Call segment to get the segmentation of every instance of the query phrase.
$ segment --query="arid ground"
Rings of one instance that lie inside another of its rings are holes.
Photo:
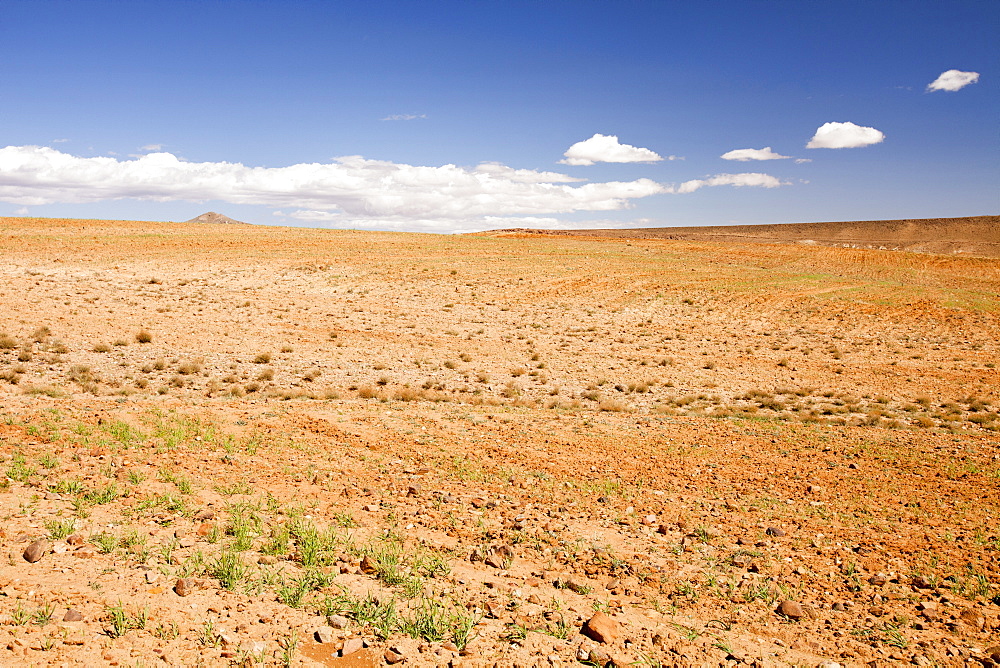
[[[757,243],[792,243],[860,249],[890,250],[942,254],[962,254],[986,257],[1000,257],[1000,215],[953,218],[917,219],[823,223],[801,223],[766,225],[733,225],[690,227],[565,230],[507,230],[503,232],[551,235],[563,235],[614,238],[664,239],[702,242]]]
[[[1000,265],[996,258],[828,246],[551,235],[444,236],[219,225],[0,218],[0,543],[0,665],[570,666],[574,665],[723,666],[989,666],[1000,663]]]

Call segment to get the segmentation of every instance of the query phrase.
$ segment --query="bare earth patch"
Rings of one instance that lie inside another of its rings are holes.
[[[203,224],[0,219],[0,540],[0,665],[583,665],[994,665],[1000,631],[1000,379],[996,368],[1000,269],[994,259],[796,244],[750,245],[687,240],[415,235]]]

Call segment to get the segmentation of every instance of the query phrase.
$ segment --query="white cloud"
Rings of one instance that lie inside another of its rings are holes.
[[[575,143],[564,153],[565,159],[561,160],[560,164],[580,166],[589,166],[598,162],[621,163],[644,163],[655,162],[663,160],[661,156],[651,150],[620,143],[617,136],[596,134],[589,139]]]
[[[379,120],[384,121],[404,121],[420,119],[425,119],[427,118],[426,114],[415,115],[411,114],[395,114],[384,117]]]
[[[542,172],[524,169],[515,169],[498,162],[483,162],[476,166],[473,171],[477,173],[490,175],[494,177],[503,178],[513,181],[525,183],[565,183],[586,181],[586,179],[572,177],[564,174],[553,172]]]
[[[732,150],[720,156],[722,159],[729,160],[742,161],[757,160],[762,161],[766,160],[787,159],[792,156],[786,156],[773,152],[770,146],[762,149],[740,149]]]
[[[931,83],[926,87],[928,92],[940,90],[947,91],[957,91],[966,86],[978,82],[980,74],[976,72],[967,72],[953,69],[944,72],[940,75]]]
[[[807,144],[805,148],[851,148],[862,147],[882,142],[885,136],[882,132],[872,127],[859,126],[851,122],[829,122],[822,125]]]
[[[51,143],[65,143],[71,141],[67,138],[56,138],[58,139],[53,139]]]
[[[662,185],[649,179],[568,185],[577,180],[559,173],[518,170],[490,162],[471,170],[451,165],[428,167],[365,159],[360,156],[341,157],[328,164],[299,164],[278,168],[249,167],[238,163],[219,162],[187,163],[168,153],[151,153],[130,161],[107,157],[80,158],[48,147],[10,146],[0,149],[0,201],[32,206],[56,202],[73,203],[129,198],[159,201],[194,201],[221,200],[239,204],[253,204],[341,212],[356,219],[411,220],[430,218],[456,220],[509,215],[547,215],[577,211],[603,211],[627,208],[632,200],[665,192]]]
[[[29,209],[26,207],[21,207],[14,211],[14,215],[17,216],[25,216],[29,214]]]
[[[229,162],[186,162],[169,153],[150,153],[131,160],[108,157],[78,157],[49,147],[9,146],[0,149],[0,200],[25,207],[56,203],[85,203],[129,198],[156,201],[223,201],[235,204],[262,205],[290,211],[275,211],[276,215],[332,227],[453,232],[509,227],[561,227],[557,214],[593,211],[615,211],[630,208],[634,200],[660,194],[692,192],[703,187],[725,185],[775,188],[783,182],[766,174],[722,174],[673,186],[645,179],[593,183],[555,172],[518,169],[490,161],[471,168],[418,166],[347,156],[325,163],[305,163],[276,168],[251,167]]]
[[[705,187],[728,185],[739,187],[754,187],[773,188],[788,184],[775,177],[764,173],[740,173],[736,174],[719,174],[706,179],[697,179],[684,182],[679,186],[670,188],[669,192],[680,194],[687,194]]]
[[[140,146],[139,150],[147,152],[153,152],[158,151],[162,149],[164,145],[160,144],[146,144],[148,145]]]
[[[812,162],[812,159],[804,158],[798,158],[793,161],[797,164],[801,164],[808,163]]]

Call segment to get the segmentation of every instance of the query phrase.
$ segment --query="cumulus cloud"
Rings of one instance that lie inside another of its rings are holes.
[[[872,127],[859,126],[851,122],[828,122],[819,127],[813,137],[807,144],[805,148],[828,148],[833,149],[862,147],[879,143],[883,141],[885,136],[882,132]]]
[[[250,167],[234,162],[185,162],[170,153],[151,153],[130,161],[107,157],[80,158],[48,147],[9,146],[0,150],[0,201],[31,206],[57,202],[72,203],[128,198],[162,201],[186,200],[191,201],[221,200],[239,204],[257,204],[338,212],[358,218],[409,219],[436,218],[457,220],[492,215],[528,215],[615,210],[628,207],[631,200],[661,193],[665,187],[649,179],[569,185],[577,179],[556,173],[519,170],[489,162],[472,170],[451,165],[437,167],[415,166],[346,155],[327,163],[298,164],[277,168]]]
[[[972,71],[968,72],[952,69],[942,73],[932,82],[926,87],[928,92],[940,90],[947,91],[957,91],[968,85],[978,82],[980,74]]]
[[[252,167],[230,162],[188,162],[164,152],[146,154],[132,160],[109,157],[78,157],[49,147],[9,146],[0,149],[0,201],[26,207],[57,203],[84,203],[128,198],[153,201],[216,201],[275,207],[277,215],[306,222],[337,227],[455,232],[502,227],[556,227],[557,214],[628,209],[635,200],[660,194],[693,192],[703,187],[726,185],[773,188],[783,183],[768,174],[722,174],[673,186],[643,178],[631,181],[589,182],[555,172],[518,169],[490,161],[469,169],[449,164],[432,168],[349,156],[337,158],[329,163],[306,163],[274,168]]]
[[[572,177],[568,175],[554,172],[540,172],[535,170],[521,169],[515,169],[498,162],[483,162],[476,166],[473,171],[482,174],[488,174],[494,177],[506,179],[523,183],[564,183],[585,181],[586,179]]]
[[[739,187],[753,187],[774,188],[788,184],[773,176],[762,173],[740,173],[736,174],[719,174],[706,179],[698,179],[686,181],[675,187],[670,187],[669,192],[680,194],[690,193],[705,187],[728,185]]]
[[[792,156],[786,156],[773,152],[770,146],[762,149],[740,149],[732,150],[720,156],[721,158],[727,160],[742,161],[759,160],[757,161],[784,159],[790,158]]]
[[[575,143],[564,153],[565,159],[561,160],[560,164],[579,166],[589,166],[598,162],[621,163],[645,163],[661,161],[664,159],[652,150],[619,143],[618,137],[613,135],[603,135],[598,133],[586,140]],[[675,155],[670,157],[675,160]]]
[[[412,115],[414,114],[394,114],[379,119],[382,121],[404,121],[420,119],[425,119],[427,118],[426,114]]]

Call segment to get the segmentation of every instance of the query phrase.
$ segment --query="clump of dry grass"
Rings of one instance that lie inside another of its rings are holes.
[[[598,410],[605,412],[625,412],[630,410],[629,405],[620,399],[610,397],[601,400],[598,404]]]
[[[107,353],[111,351],[111,347],[105,343],[100,343],[95,345],[92,349],[93,352],[100,353]]]
[[[136,342],[144,344],[152,342],[153,337],[151,333],[144,329],[138,332],[135,336]]]
[[[0,349],[5,349],[10,350],[14,349],[18,347],[18,343],[15,338],[6,333],[0,333]]]
[[[191,361],[187,361],[179,365],[177,369],[177,372],[182,375],[191,375],[200,373],[203,367],[201,360],[195,360]]]
[[[378,392],[376,388],[370,385],[363,385],[357,389],[358,397],[364,399],[369,399],[376,398],[379,396]]]
[[[270,363],[272,357],[270,353],[264,352],[256,355],[252,361],[256,364],[265,364]]]

